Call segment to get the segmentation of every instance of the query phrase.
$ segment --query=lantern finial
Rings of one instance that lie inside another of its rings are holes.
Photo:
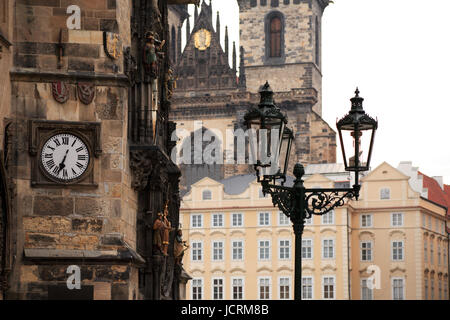
[[[352,104],[351,108],[351,112],[359,112],[363,111],[363,103],[364,99],[358,95],[360,92],[357,86],[355,93],[355,98],[354,96],[351,100],[350,98]]]

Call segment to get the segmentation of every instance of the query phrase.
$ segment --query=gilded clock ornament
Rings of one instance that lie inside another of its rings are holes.
[[[89,148],[82,138],[72,133],[58,133],[48,138],[44,143],[40,151],[40,163],[44,172],[49,178],[58,182],[69,183],[77,181],[83,177],[88,170],[91,159]]]
[[[210,47],[211,43],[211,34],[208,30],[204,29],[199,29],[194,35],[195,46],[198,50],[203,51]]]

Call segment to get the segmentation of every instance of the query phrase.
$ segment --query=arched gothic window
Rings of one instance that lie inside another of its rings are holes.
[[[170,52],[172,63],[175,64],[176,64],[176,31],[174,26],[172,26],[171,33],[171,54]]]
[[[280,17],[276,16],[271,18],[270,23],[270,57],[281,57],[281,36],[282,26]]]
[[[282,13],[278,11],[272,11],[267,15],[265,19],[266,57],[266,63],[284,63],[284,31],[284,17]]]

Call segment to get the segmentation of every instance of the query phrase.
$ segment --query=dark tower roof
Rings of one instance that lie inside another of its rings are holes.
[[[213,94],[218,90],[232,90],[237,89],[236,72],[236,65],[233,69],[230,65],[227,48],[223,49],[220,43],[220,30],[215,30],[213,26],[212,15],[212,6],[203,1],[201,5],[201,10],[196,19],[191,33],[187,32],[187,41],[186,45],[176,69],[176,73],[178,78],[175,94],[205,91],[205,94]],[[215,24],[220,28],[220,23]]]

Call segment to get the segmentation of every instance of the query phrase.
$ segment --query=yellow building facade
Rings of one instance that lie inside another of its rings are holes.
[[[410,186],[411,177],[384,163],[363,178],[360,201],[354,201],[323,216],[315,216],[307,221],[303,235],[302,258],[302,299],[310,299],[448,299],[448,235],[445,229],[445,208],[428,200]],[[184,257],[184,266],[193,279],[188,283],[186,299],[224,299],[228,300],[293,299],[294,277],[294,238],[291,222],[272,203],[270,196],[263,197],[260,186],[252,175],[239,175],[220,181],[205,178],[197,182],[183,198],[180,217],[184,236],[191,246]],[[341,165],[311,165],[306,168],[305,184],[307,188],[348,187],[350,178]],[[425,254],[424,239],[434,248]],[[428,229],[429,216],[433,227]],[[426,226],[422,224],[425,215]]]

